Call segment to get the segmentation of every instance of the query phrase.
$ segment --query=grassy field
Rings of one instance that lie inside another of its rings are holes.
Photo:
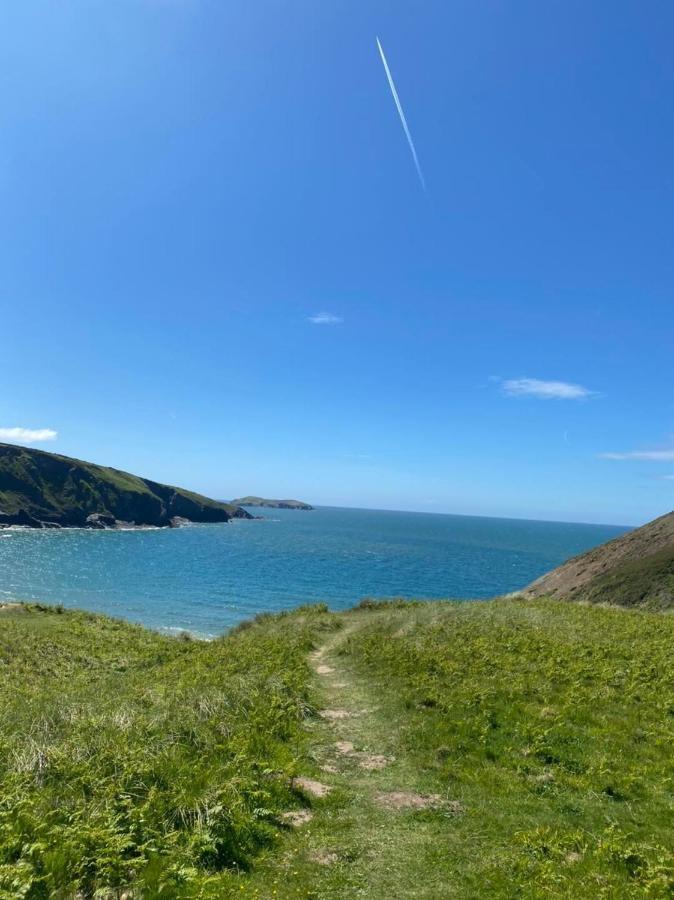
[[[0,898],[141,897],[419,898],[670,897],[674,894],[674,653],[674,616],[541,601],[505,600],[468,603],[375,603],[335,616],[319,606],[260,620],[212,643],[173,639],[101,617],[34,607],[0,612]]]
[[[0,897],[53,898],[79,896],[117,896],[116,891],[134,884],[139,897],[223,896],[235,886],[259,850],[274,843],[282,829],[278,814],[301,803],[289,784],[308,739],[302,725],[308,711],[310,670],[305,657],[313,644],[335,622],[329,615],[310,611],[276,619],[210,643],[173,639],[104,617],[33,607],[0,611]]]
[[[370,620],[350,635],[344,650],[368,677],[385,686],[386,715],[407,716],[398,751],[465,810],[453,822],[447,842],[452,858],[444,860],[450,892],[459,896],[668,897],[674,893],[674,617],[543,601],[523,602],[508,600],[483,603],[427,604],[366,614]]]

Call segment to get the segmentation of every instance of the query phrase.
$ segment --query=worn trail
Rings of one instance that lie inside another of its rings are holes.
[[[387,685],[377,684],[357,669],[348,652],[349,639],[377,613],[354,613],[346,625],[310,656],[321,706],[318,716],[309,723],[315,772],[305,788],[297,778],[296,783],[312,808],[310,818],[299,820],[292,839],[293,846],[280,865],[285,871],[283,896],[390,898],[394,896],[436,898],[453,896],[450,885],[433,882],[433,856],[438,853],[438,835],[451,826],[451,819],[461,813],[460,806],[444,795],[430,772],[419,771],[406,747],[406,723],[395,703],[387,703]],[[427,877],[421,886],[416,873],[425,859]],[[293,871],[302,882],[303,890],[293,894]],[[308,879],[312,886],[309,896],[305,890]]]

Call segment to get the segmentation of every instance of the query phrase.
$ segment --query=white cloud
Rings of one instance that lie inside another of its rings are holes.
[[[343,318],[326,311],[322,311],[314,315],[307,317],[309,322],[316,325],[334,325],[343,323]]]
[[[674,481],[674,474],[667,474],[669,475],[665,475],[661,476],[661,479],[664,480],[670,480]]]
[[[59,434],[54,430],[50,429],[29,429],[18,427],[11,427],[7,428],[0,428],[0,440],[15,443],[32,443],[56,440]]]
[[[655,450],[601,453],[599,458],[610,460],[634,460],[643,461],[666,462],[674,461],[674,449],[667,449],[663,450]],[[674,476],[666,476],[673,478]]]
[[[594,396],[594,392],[578,384],[556,381],[548,381],[531,378],[502,380],[503,391],[510,396],[526,396],[541,399],[569,399],[573,400],[584,399]]]

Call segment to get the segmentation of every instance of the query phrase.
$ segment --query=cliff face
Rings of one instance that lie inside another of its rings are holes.
[[[546,596],[558,599],[567,599],[634,607],[661,609],[674,607],[674,511],[603,545],[573,558],[533,583],[521,592],[525,596],[533,597]]]
[[[182,489],[158,483],[117,470],[42,451],[0,443],[0,525],[24,525],[34,527],[114,527],[121,523],[150,526],[166,526],[179,524],[179,519],[196,522],[225,522],[235,517],[250,518],[249,514],[235,505],[222,503]]]

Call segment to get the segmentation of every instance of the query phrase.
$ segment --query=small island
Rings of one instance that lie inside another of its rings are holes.
[[[262,507],[297,510],[310,511],[314,509],[311,505],[301,501],[290,499],[271,499],[254,496],[248,496],[230,501],[231,504],[238,507]]]

